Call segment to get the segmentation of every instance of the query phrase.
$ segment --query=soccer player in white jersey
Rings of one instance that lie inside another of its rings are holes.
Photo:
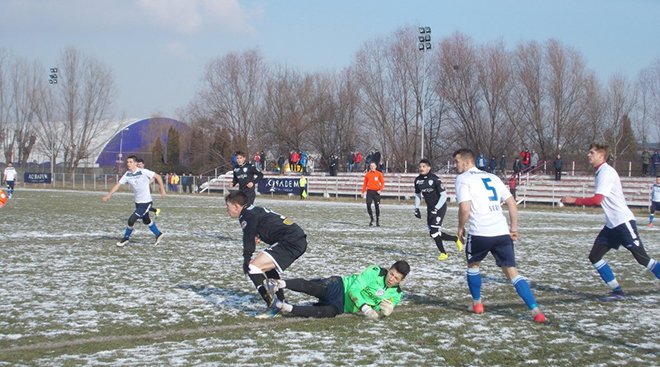
[[[165,191],[162,179],[159,175],[152,171],[143,168],[139,168],[137,164],[137,157],[134,155],[129,155],[126,160],[127,171],[121,178],[102,199],[103,203],[109,201],[114,192],[116,192],[122,184],[128,184],[134,192],[135,196],[135,210],[128,219],[128,223],[123,238],[116,245],[121,247],[127,244],[133,231],[133,226],[138,219],[142,219],[143,223],[148,226],[151,231],[156,237],[154,245],[158,245],[163,237],[163,233],[157,228],[156,223],[151,220],[149,216],[149,210],[152,205],[152,199],[150,191],[150,181],[154,176],[159,186],[161,198],[165,197]]]
[[[656,211],[660,211],[660,175],[658,175],[654,184],[651,190],[651,200],[650,207],[649,220],[648,227],[653,227],[654,215]]]
[[[589,254],[589,259],[603,280],[611,289],[610,296],[604,300],[624,298],[624,293],[612,270],[603,257],[610,249],[617,249],[622,245],[630,251],[639,264],[643,265],[660,280],[660,265],[646,253],[637,229],[635,216],[628,207],[624,196],[621,182],[618,174],[614,168],[607,164],[608,146],[594,143],[589,146],[587,157],[589,162],[595,170],[595,195],[588,198],[577,198],[566,196],[561,199],[561,203],[568,204],[591,206],[601,206],[604,212],[606,224],[596,238]]]
[[[513,241],[518,239],[518,222],[516,201],[501,180],[495,175],[480,170],[475,167],[474,153],[468,149],[459,149],[453,155],[455,165],[459,175],[456,179],[456,198],[459,208],[458,237],[463,238],[465,234],[464,225],[468,225],[465,249],[468,267],[467,272],[467,282],[472,298],[472,311],[478,314],[484,313],[484,308],[481,298],[481,276],[479,267],[480,262],[491,252],[496,260],[496,265],[501,268],[505,276],[509,279],[519,295],[531,311],[533,319],[536,323],[545,323],[547,319],[538,306],[527,281],[517,272],[514,251]],[[502,203],[507,203],[510,223],[508,224],[502,210]]]
[[[8,163],[8,164],[3,173],[3,179],[5,182],[7,186],[7,193],[9,198],[12,198],[13,194],[15,181],[16,179],[17,173],[12,163]]]

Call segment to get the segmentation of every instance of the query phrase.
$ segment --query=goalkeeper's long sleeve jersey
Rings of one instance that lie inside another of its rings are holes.
[[[359,313],[362,306],[367,304],[377,311],[381,308],[379,306],[381,301],[387,299],[391,301],[394,306],[401,302],[402,290],[398,285],[394,287],[387,287],[385,280],[387,276],[388,270],[376,265],[371,265],[364,270],[359,274],[354,274],[342,277],[344,288],[344,313]]]

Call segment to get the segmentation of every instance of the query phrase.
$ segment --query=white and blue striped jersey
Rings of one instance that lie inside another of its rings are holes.
[[[151,196],[150,187],[150,179],[155,176],[155,172],[144,168],[137,168],[135,172],[128,171],[123,175],[119,181],[120,184],[128,184],[135,194],[135,203],[148,203],[153,201]]]
[[[470,216],[468,224],[468,233],[471,235],[492,237],[510,234],[508,223],[506,218],[503,213],[501,204],[509,198],[511,194],[500,178],[495,175],[485,172],[474,167],[456,177],[456,199],[459,204],[466,201],[470,201]]]

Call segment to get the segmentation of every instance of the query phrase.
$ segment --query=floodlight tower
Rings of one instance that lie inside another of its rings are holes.
[[[426,51],[430,51],[432,47],[431,38],[431,28],[427,26],[419,27],[418,44],[418,50],[423,53],[422,56],[423,66],[424,64],[423,70],[425,70],[425,66],[426,64],[425,59]],[[424,156],[425,136],[424,113],[424,100],[418,96],[417,99],[417,106],[422,128],[421,133],[421,147],[420,152],[421,158],[425,158]]]

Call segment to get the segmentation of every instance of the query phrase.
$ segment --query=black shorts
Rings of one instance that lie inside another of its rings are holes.
[[[631,221],[623,223],[613,228],[603,227],[593,243],[596,245],[605,245],[613,249],[617,249],[622,245],[628,249],[633,249],[637,247],[643,247],[641,239],[639,236],[635,220],[631,220]]]
[[[492,237],[467,235],[466,252],[467,263],[469,264],[482,261],[487,256],[489,252],[492,253],[496,261],[496,265],[499,267],[512,267],[516,266],[513,242],[509,234]]]
[[[655,213],[656,211],[660,211],[660,202],[654,201],[651,203],[650,212],[651,213]]]
[[[285,271],[294,261],[305,253],[307,246],[306,235],[289,240],[280,241],[275,243],[262,251],[271,258],[275,264],[278,271]]]
[[[366,202],[369,206],[373,201],[377,206],[378,204],[379,206],[381,197],[377,190],[367,190],[366,197]]]
[[[342,278],[338,276],[333,276],[328,278],[314,279],[310,281],[325,287],[325,293],[323,297],[319,297],[318,302],[315,304],[319,306],[324,306],[328,305],[333,306],[337,309],[338,313],[336,314],[342,314],[344,311],[344,286]]]

